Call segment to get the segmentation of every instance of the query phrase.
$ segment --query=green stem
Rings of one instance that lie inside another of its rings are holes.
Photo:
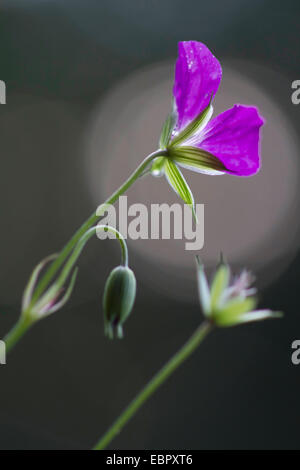
[[[131,186],[144,172],[152,161],[159,156],[167,155],[165,150],[158,150],[146,157],[131,175],[101,206],[102,210],[98,210],[92,214],[76,232],[47,270],[45,274],[38,284],[33,295],[31,306],[43,292],[49,284],[58,270],[62,265],[77,243],[89,228],[93,226],[100,217],[104,214],[106,205],[114,204],[122,194],[124,194]]]
[[[84,247],[89,240],[95,233],[99,233],[102,229],[110,232],[114,234],[118,240],[120,244],[121,248],[121,255],[122,261],[121,261],[124,266],[128,266],[128,251],[126,243],[124,238],[120,232],[113,227],[105,225],[96,225],[87,230],[78,242],[64,266],[59,276],[55,282],[42,296],[35,305],[35,308],[37,311],[47,305],[55,295],[55,292],[62,288],[72,269],[80,255]],[[73,272],[73,276],[76,276],[75,272]]]
[[[77,244],[62,270],[60,275],[56,283],[57,285],[62,286],[67,278],[72,268],[76,262],[80,255],[85,245],[90,238],[96,233],[102,230],[106,230],[114,234],[120,243],[121,248],[122,264],[127,267],[128,263],[128,251],[126,243],[124,238],[120,232],[113,227],[104,225],[98,225],[93,227],[86,231]]]
[[[25,315],[21,315],[18,321],[10,331],[4,338],[4,340],[6,347],[7,354],[28,330],[32,325],[33,323],[31,319],[27,316]]]
[[[144,174],[152,161],[159,156],[167,155],[165,150],[158,150],[146,157],[131,175],[83,224],[76,232],[52,263],[39,282],[35,290],[30,303],[27,309],[30,313],[30,308],[34,305],[45,290],[59,269],[63,264],[74,248],[76,247],[61,273],[60,280],[65,280],[72,266],[81,252],[85,243],[94,232],[91,228],[96,222],[105,212],[107,205],[115,203],[120,195],[124,194],[137,179]],[[4,339],[8,353],[33,323],[29,321],[22,315],[17,323]],[[122,237],[116,234],[121,244],[122,252],[122,263],[127,266],[128,258],[127,247]]]
[[[125,425],[146,401],[187,358],[191,355],[212,329],[212,325],[208,322],[204,322],[195,332],[179,351],[166,363],[134,399],[98,442],[92,450],[104,450],[113,439],[122,429]]]

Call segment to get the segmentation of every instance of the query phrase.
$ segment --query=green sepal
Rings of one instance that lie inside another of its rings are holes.
[[[29,307],[32,297],[37,281],[39,275],[42,270],[46,265],[48,263],[53,260],[59,255],[55,254],[54,254],[47,257],[40,262],[34,269],[31,275],[27,285],[24,291],[22,301],[22,312],[25,311]]]
[[[175,110],[173,110],[168,116],[163,126],[162,131],[160,136],[159,145],[160,148],[163,149],[167,148],[173,131],[176,123],[177,118],[177,114]]]
[[[181,172],[175,163],[170,159],[166,157],[164,167],[166,176],[169,183],[174,190],[183,201],[186,204],[192,209],[193,215],[196,222],[197,222],[197,218],[195,210],[194,198],[192,192],[187,183]]]
[[[61,299],[56,303],[55,303],[53,307],[47,310],[46,315],[51,314],[57,311],[65,305],[68,301],[73,291],[75,284],[78,272],[78,268],[76,267],[73,272],[71,278],[69,285],[67,288],[65,293]]]
[[[199,256],[196,256],[197,270],[198,291],[200,304],[201,305],[204,316],[209,317],[211,312],[211,299],[209,287],[207,279],[205,274],[204,267],[201,261],[200,260]]]
[[[236,324],[241,322],[242,316],[247,313],[252,312],[255,307],[257,302],[255,298],[253,297],[242,298],[238,297],[226,303],[226,306],[218,310],[216,309],[213,314],[213,318],[216,325],[221,327],[225,327],[232,326]]]
[[[182,166],[196,171],[206,170],[211,170],[215,171],[222,172],[226,171],[226,168],[222,162],[216,157],[210,153],[202,149],[192,146],[179,146],[177,147],[169,147],[168,152],[169,156]]]
[[[198,130],[205,126],[211,117],[213,112],[213,108],[210,102],[209,105],[189,124],[176,136],[172,140],[169,147],[176,146],[185,141],[190,137],[195,134]]]
[[[222,299],[222,295],[227,287],[229,282],[230,276],[230,270],[227,264],[221,264],[217,270],[212,283],[211,288],[211,307],[213,311],[216,307],[217,309],[221,303]]]
[[[60,300],[57,300],[60,296],[64,289],[60,285],[59,283],[54,283],[42,296],[34,305],[30,310],[30,314],[37,319],[43,318],[55,312],[61,308],[66,304],[69,299],[71,295],[77,278],[78,268],[76,267],[73,272],[68,286],[64,294]],[[52,302],[53,306],[49,306]]]

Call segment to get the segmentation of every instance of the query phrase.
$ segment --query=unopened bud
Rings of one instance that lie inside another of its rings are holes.
[[[103,298],[104,320],[105,333],[109,338],[113,338],[115,334],[119,338],[123,338],[123,325],[129,315],[130,314],[134,304],[136,292],[136,281],[135,276],[132,270],[126,266],[117,266],[110,274],[106,282]]]

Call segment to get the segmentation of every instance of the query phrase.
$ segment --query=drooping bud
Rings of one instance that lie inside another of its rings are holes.
[[[136,293],[136,279],[132,270],[126,266],[117,266],[110,274],[106,282],[103,298],[104,320],[105,334],[112,339],[115,335],[119,338],[123,338],[123,325],[129,315],[130,314],[134,304]]]

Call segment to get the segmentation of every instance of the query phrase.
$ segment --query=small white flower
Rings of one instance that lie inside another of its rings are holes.
[[[200,303],[204,316],[208,318],[214,325],[221,327],[227,327],[249,322],[262,320],[270,318],[277,318],[282,316],[282,312],[274,312],[268,309],[256,310],[257,300],[254,296],[257,289],[250,287],[255,278],[249,271],[243,270],[240,275],[233,278],[230,283],[231,275],[229,266],[222,261],[216,271],[210,287],[209,287],[203,266],[198,257],[196,257],[197,261],[198,286]]]

